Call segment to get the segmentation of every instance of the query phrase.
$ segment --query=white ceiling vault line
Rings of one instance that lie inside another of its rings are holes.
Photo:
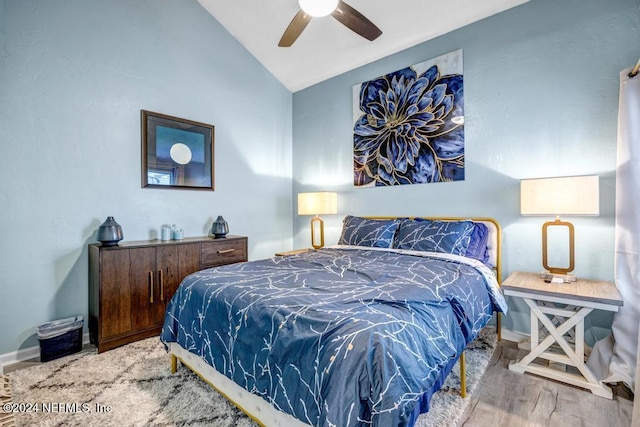
[[[449,32],[492,15],[527,2],[529,0],[451,0],[446,2],[423,0],[343,0],[349,5],[356,9],[382,30],[382,35],[372,42],[361,37],[330,16],[313,19],[292,46],[285,48],[277,46],[283,33],[299,9],[298,0],[197,0],[212,15],[286,87],[293,93],[330,78]]]

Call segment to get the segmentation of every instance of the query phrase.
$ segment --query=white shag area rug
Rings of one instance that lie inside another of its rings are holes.
[[[170,358],[158,338],[151,338],[99,354],[95,351],[80,353],[7,374],[11,380],[16,426],[146,426],[255,426],[255,423],[187,368],[182,366],[175,375],[170,373]],[[417,427],[436,426],[455,426],[469,404],[470,398],[488,364],[496,345],[495,329],[487,326],[466,351],[468,398],[462,399],[459,394],[459,365],[455,366],[440,391],[434,395],[429,413],[420,415]]]

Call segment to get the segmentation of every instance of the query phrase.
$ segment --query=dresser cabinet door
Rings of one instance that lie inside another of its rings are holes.
[[[167,304],[178,288],[182,280],[188,275],[200,270],[200,243],[194,243],[192,244],[184,244],[178,246],[178,276],[173,280],[167,282],[166,294],[165,298]]]
[[[131,330],[131,297],[130,262],[128,250],[107,250],[101,252],[100,269],[100,301],[99,299],[101,321],[99,325],[101,338],[108,338],[126,333]]]
[[[172,284],[181,279],[179,269],[180,262],[178,245],[173,245],[169,246],[156,247],[156,278],[158,286],[158,301],[162,303],[162,313],[160,313],[159,324],[163,323],[164,312],[166,307],[166,303],[170,297],[170,291]]]
[[[131,301],[132,330],[144,330],[162,323],[164,308],[164,304],[160,297],[160,285],[156,271],[156,248],[151,247],[147,248],[137,248],[129,250],[131,261],[130,275],[132,284]]]

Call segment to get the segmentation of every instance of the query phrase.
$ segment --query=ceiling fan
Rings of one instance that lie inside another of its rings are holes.
[[[341,0],[298,0],[300,9],[294,17],[281,38],[278,45],[280,47],[290,47],[296,40],[309,23],[312,17],[320,17],[330,15],[347,27],[356,33],[368,40],[373,41],[382,34],[381,30],[361,13]]]

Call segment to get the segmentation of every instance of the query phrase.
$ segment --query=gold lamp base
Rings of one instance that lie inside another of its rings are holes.
[[[311,219],[311,241],[313,249],[321,249],[324,245],[324,220],[317,215]],[[319,229],[319,239],[320,241],[318,245],[315,232],[316,226],[317,225]]]
[[[573,224],[569,222],[561,221],[559,217],[556,217],[555,221],[544,223],[542,229],[542,247],[543,251],[542,255],[543,267],[552,274],[560,274],[564,275],[574,270],[575,264],[575,249],[574,228]],[[569,230],[569,266],[565,268],[559,267],[553,267],[548,265],[548,250],[547,252],[548,241],[547,236],[548,228],[552,226],[566,226]]]

